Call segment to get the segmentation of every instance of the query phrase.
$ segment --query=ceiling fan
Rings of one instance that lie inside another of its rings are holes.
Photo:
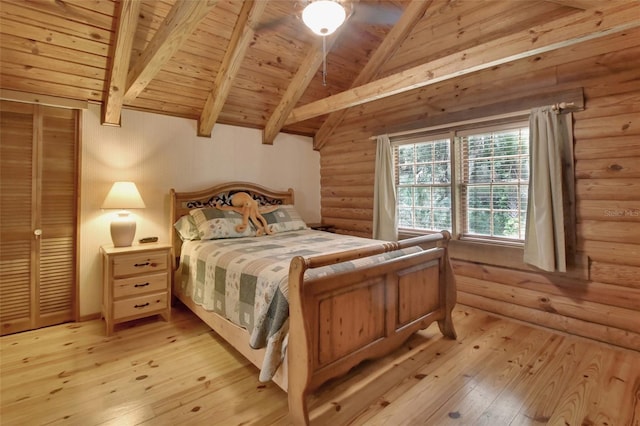
[[[351,0],[299,0],[295,2],[294,13],[260,24],[256,30],[276,27],[294,17],[300,19],[314,34],[324,37],[332,34],[346,21],[351,20],[373,25],[393,25],[401,17],[402,9],[389,2],[381,1],[375,2],[359,2]]]

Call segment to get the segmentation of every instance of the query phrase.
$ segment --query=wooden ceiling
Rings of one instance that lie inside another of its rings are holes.
[[[198,120],[198,134],[209,135],[215,122],[264,129],[264,143],[272,143],[279,131],[315,136],[316,147],[321,146],[350,118],[367,115],[370,121],[406,108],[426,96],[425,87],[443,92],[480,72],[538,58],[543,54],[587,45],[601,38],[639,33],[640,2],[633,0],[600,1],[596,0],[385,0],[351,0],[354,13],[336,34],[326,39],[326,86],[322,74],[323,53],[322,38],[311,33],[299,18],[305,0],[0,0],[0,87],[4,94],[17,92],[101,103],[104,124],[119,124],[122,107]],[[524,71],[515,70],[501,72],[501,79]],[[437,108],[446,112],[446,102]]]

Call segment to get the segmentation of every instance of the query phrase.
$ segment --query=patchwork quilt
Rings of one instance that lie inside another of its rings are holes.
[[[260,381],[269,381],[282,361],[286,348],[289,309],[288,300],[288,275],[290,262],[293,257],[331,253],[379,244],[381,241],[305,229],[257,237],[193,241],[183,241],[181,257],[181,291],[207,310],[215,312],[238,325],[247,329],[250,335],[249,345],[254,348],[266,348],[266,355],[260,374]],[[306,277],[310,278],[360,267],[421,250],[417,246],[400,251],[387,253],[370,257],[309,270]]]

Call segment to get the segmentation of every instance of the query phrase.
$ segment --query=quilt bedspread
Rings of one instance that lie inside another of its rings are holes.
[[[288,273],[291,259],[296,256],[307,256],[336,252],[378,244],[380,241],[311,230],[300,230],[258,237],[253,237],[183,242],[181,257],[181,292],[206,309],[217,313],[238,325],[247,329],[250,336],[249,345],[254,348],[266,348],[266,355],[260,374],[260,381],[269,381],[284,358],[288,328]],[[343,271],[370,264],[375,264],[390,258],[420,250],[415,247],[397,252],[392,252],[306,271],[308,278]]]

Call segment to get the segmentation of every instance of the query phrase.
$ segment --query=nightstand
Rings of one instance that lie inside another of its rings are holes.
[[[171,261],[170,257],[171,245],[163,243],[149,243],[127,247],[102,246],[101,250],[103,266],[103,295],[102,314],[106,323],[106,331],[107,337],[113,333],[115,324],[158,314],[167,322],[170,318],[170,308],[171,288],[170,269]]]

